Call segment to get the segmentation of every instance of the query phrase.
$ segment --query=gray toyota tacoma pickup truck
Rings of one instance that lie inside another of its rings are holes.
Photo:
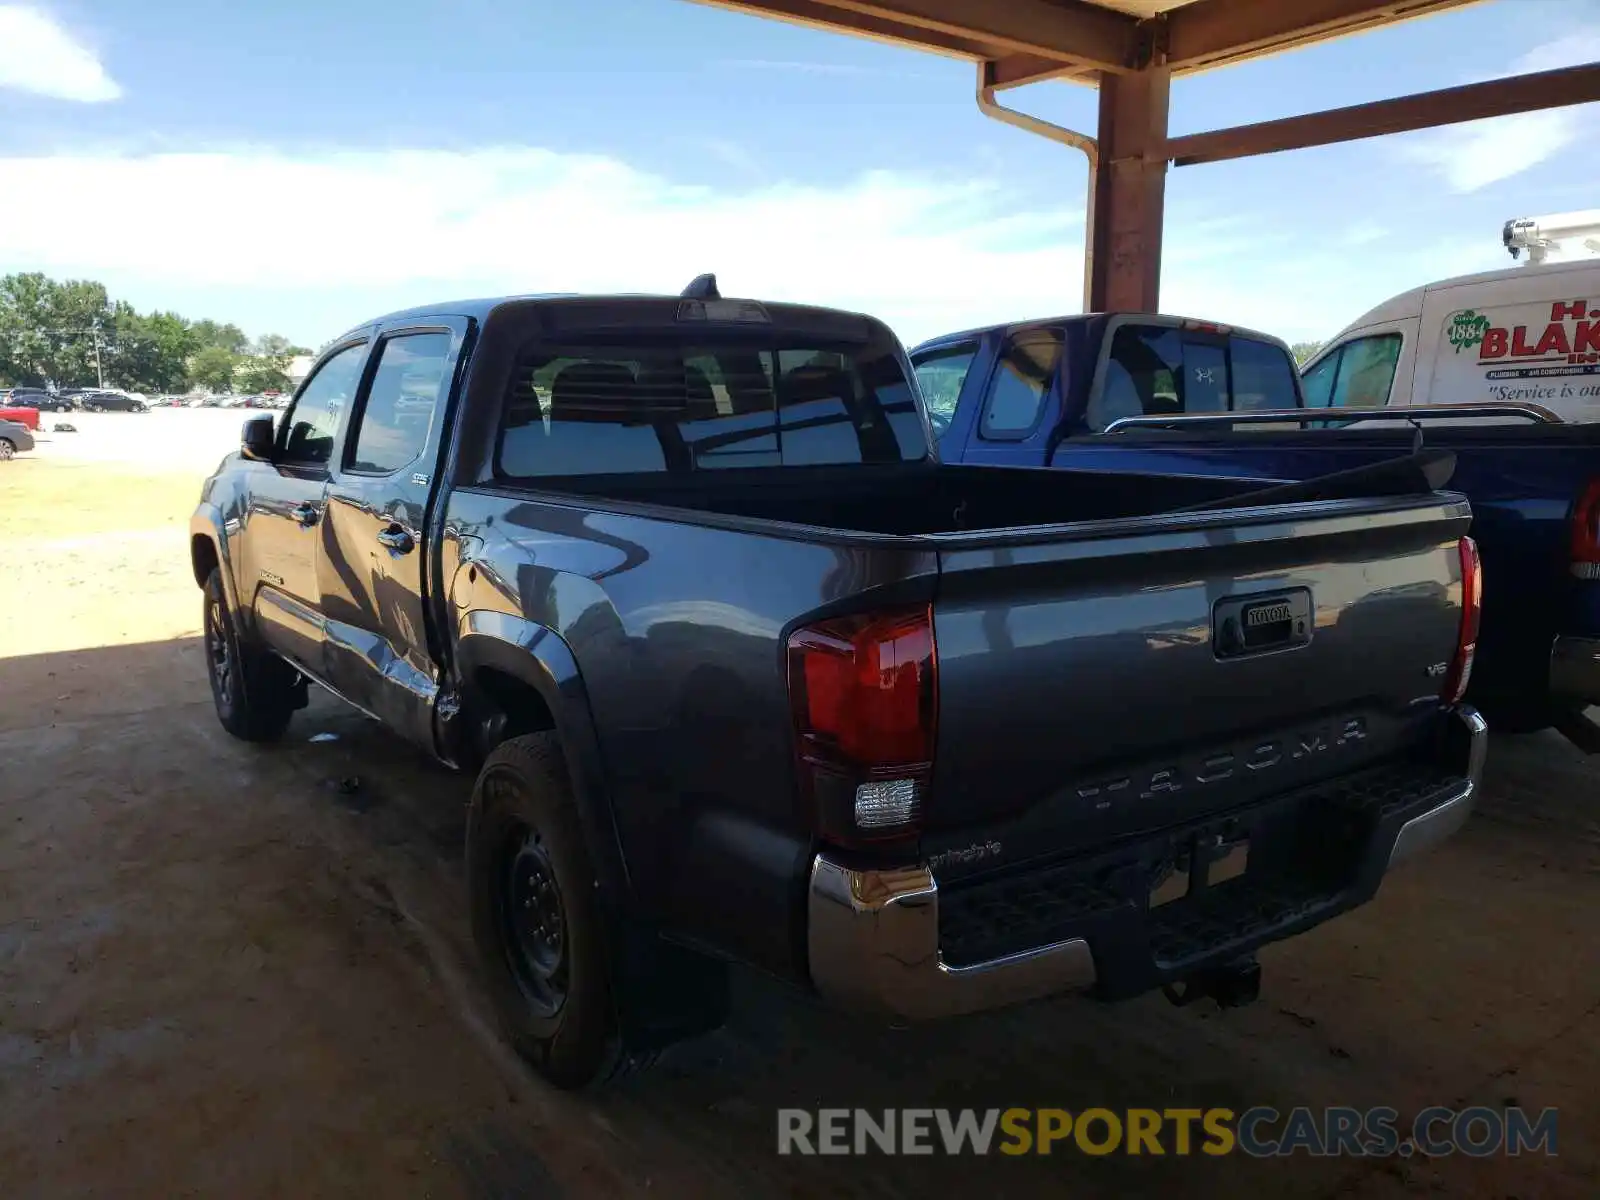
[[[704,276],[678,297],[540,297],[443,304],[370,321],[331,343],[281,419],[258,415],[205,487],[190,531],[216,710],[227,731],[254,742],[279,738],[315,682],[447,763],[477,774],[467,819],[467,891],[487,989],[512,1043],[553,1082],[581,1087],[724,1020],[730,963],[748,964],[859,1011],[896,1019],[944,1016],[1074,991],[1114,1000],[1163,986],[1174,999],[1243,1003],[1258,990],[1254,951],[1371,899],[1388,869],[1458,829],[1472,806],[1485,748],[1484,722],[1459,702],[1470,669],[1480,584],[1465,500],[1436,489],[1450,466],[1426,459],[1263,491],[1260,481],[941,465],[903,347],[880,321],[834,310],[724,299]]]

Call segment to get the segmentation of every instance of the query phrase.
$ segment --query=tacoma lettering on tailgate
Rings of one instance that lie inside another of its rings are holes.
[[[1257,775],[1306,758],[1347,748],[1365,741],[1368,735],[1366,717],[1357,716],[1339,719],[1228,750],[1206,752],[1166,762],[1157,767],[1110,776],[1077,787],[1076,795],[1100,810],[1131,798],[1152,799],[1192,789],[1202,789],[1242,775]]]

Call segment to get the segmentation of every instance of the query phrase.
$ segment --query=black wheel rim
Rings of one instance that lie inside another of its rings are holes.
[[[212,597],[207,602],[204,631],[211,678],[218,702],[224,706],[231,705],[233,684],[235,676],[233,653],[226,634],[225,619],[220,598]]]
[[[510,969],[526,1000],[542,1015],[551,1016],[560,1010],[566,998],[568,971],[568,936],[562,899],[548,851],[540,832],[518,821],[509,826],[503,843],[501,905],[502,932]]]

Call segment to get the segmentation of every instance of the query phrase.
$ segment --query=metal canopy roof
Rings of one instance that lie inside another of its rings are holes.
[[[1289,118],[1172,137],[1168,121],[1172,78],[1479,2],[1475,0],[700,0],[711,5],[973,60],[976,65],[976,102],[985,115],[1083,151],[1089,159],[1084,307],[1090,311],[1155,311],[1158,302],[1165,181],[1169,163],[1182,167],[1572,104],[1600,101],[1600,62],[1555,69]],[[1094,136],[1053,125],[998,103],[996,90],[1050,78],[1094,85],[1099,89],[1098,126]]]
[[[717,6],[995,64],[993,75],[996,86],[1007,87],[1050,78],[1097,82],[1101,73],[1135,72],[1161,58],[1174,74],[1186,74],[1458,7],[1478,0],[702,0]]]

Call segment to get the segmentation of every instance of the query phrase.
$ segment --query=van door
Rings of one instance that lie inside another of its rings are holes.
[[[1525,403],[1546,407],[1568,421],[1600,422],[1600,265],[1558,269],[1529,268],[1497,279],[1431,289],[1424,303],[1423,326],[1437,334],[1437,343],[1427,361],[1419,365],[1416,404]]]

